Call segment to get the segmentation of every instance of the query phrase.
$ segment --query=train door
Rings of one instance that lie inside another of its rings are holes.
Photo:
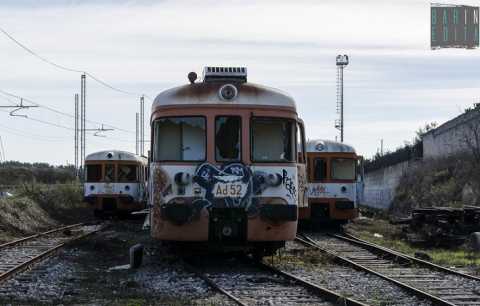
[[[363,156],[358,156],[357,172],[356,191],[356,205],[357,207],[364,202],[364,191],[365,187],[364,178],[364,160]]]
[[[308,192],[307,188],[308,184],[307,179],[307,161],[306,152],[305,135],[303,122],[299,121],[297,124],[297,146],[298,150],[297,159],[298,184],[299,191],[298,194],[298,208],[308,208]]]

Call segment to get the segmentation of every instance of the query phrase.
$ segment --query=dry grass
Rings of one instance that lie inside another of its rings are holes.
[[[25,236],[57,226],[77,222],[90,216],[87,207],[82,201],[82,196],[78,185],[28,185],[16,190],[13,197],[5,198],[0,199],[0,241],[7,241],[19,237]]]
[[[263,259],[265,263],[276,267],[282,269],[290,269],[293,267],[305,269],[310,270],[316,267],[320,266],[324,266],[331,263],[332,259],[324,253],[318,250],[306,248],[300,249],[295,249],[284,252],[281,251],[274,256],[268,256]]]
[[[480,269],[480,258],[471,252],[464,246],[449,249],[439,248],[428,248],[410,244],[403,239],[402,231],[400,226],[389,224],[388,221],[380,219],[360,219],[346,226],[347,231],[361,239],[375,243],[395,250],[413,256],[415,252],[421,251],[429,255],[434,263],[449,267],[463,267],[470,266],[476,269]],[[375,233],[382,235],[384,237],[374,237]]]

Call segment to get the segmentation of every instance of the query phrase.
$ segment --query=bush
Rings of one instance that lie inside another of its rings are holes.
[[[398,215],[409,215],[413,208],[424,207],[461,207],[463,204],[480,206],[480,199],[478,196],[480,193],[480,166],[468,155],[459,155],[440,159],[419,161],[414,167],[410,167],[401,179],[395,193],[391,208],[391,213]],[[467,186],[471,186],[474,193],[477,195],[473,201],[469,203],[465,203],[464,198],[464,192]]]
[[[44,184],[67,183],[75,180],[75,170],[73,166],[54,166],[44,163],[24,163],[13,161],[0,163],[0,185],[7,185],[9,186],[35,182]]]

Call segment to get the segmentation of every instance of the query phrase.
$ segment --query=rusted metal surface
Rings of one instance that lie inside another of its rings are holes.
[[[480,232],[480,207],[466,206],[462,208],[438,207],[418,208],[413,210],[410,218],[395,222],[398,224],[408,224],[406,238],[413,243],[421,243],[431,245],[435,245],[448,247],[454,245],[459,245],[466,241],[468,235],[474,232]]]
[[[218,104],[229,105],[227,104],[250,105],[267,105],[279,107],[287,107],[292,109],[296,109],[295,101],[286,93],[277,89],[272,88],[256,84],[231,82],[227,81],[206,83],[201,82],[177,87],[164,91],[157,96],[152,106],[152,114],[157,107],[172,105]],[[221,99],[218,93],[221,87],[226,84],[232,84],[238,89],[238,96],[230,101],[225,101]]]

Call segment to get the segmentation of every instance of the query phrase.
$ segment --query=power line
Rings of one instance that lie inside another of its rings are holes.
[[[7,37],[17,45],[32,55],[44,62],[52,66],[62,70],[70,72],[83,73],[87,75],[95,81],[100,84],[112,90],[125,94],[129,95],[142,96],[146,96],[146,95],[124,90],[114,86],[104,81],[92,74],[86,71],[69,67],[62,65],[56,63],[42,56],[25,45],[18,40],[1,27],[0,26],[0,31]],[[151,100],[153,99],[147,97]]]
[[[28,102],[32,104],[48,110],[58,114],[61,115],[72,118],[75,118],[75,116],[69,113],[58,110],[51,107],[20,96],[0,89],[0,94],[6,95],[18,99]],[[101,122],[99,122],[91,120],[85,120],[88,122],[92,124],[97,124],[101,125],[102,124],[106,127],[112,128],[116,130],[122,131],[128,133],[134,134],[135,132],[117,127],[113,125]],[[6,98],[10,103],[16,103]]]

